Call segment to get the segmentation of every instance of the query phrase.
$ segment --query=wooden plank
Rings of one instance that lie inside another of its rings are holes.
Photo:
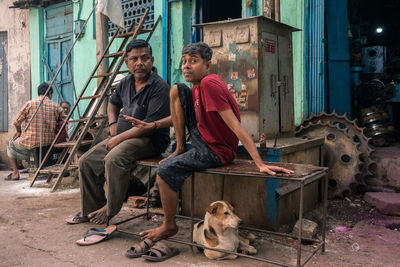
[[[66,142],[55,144],[54,147],[56,148],[60,148],[71,147],[75,145],[77,143],[74,141],[68,141],[70,142]],[[81,142],[80,141],[80,146],[82,146],[90,144],[94,141],[92,140],[85,140]]]
[[[50,166],[46,167],[41,170],[40,169],[40,173],[49,174],[59,174],[64,165],[62,164],[57,164]],[[76,165],[72,165],[71,163],[68,168],[69,171],[76,169],[80,166]]]

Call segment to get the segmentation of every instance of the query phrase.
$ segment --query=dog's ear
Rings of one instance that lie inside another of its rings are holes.
[[[224,201],[225,203],[231,211],[234,211],[234,207],[229,203],[230,202]]]
[[[208,212],[213,215],[216,214],[217,211],[219,206],[222,204],[220,203],[214,203],[216,204],[207,207],[206,210]]]

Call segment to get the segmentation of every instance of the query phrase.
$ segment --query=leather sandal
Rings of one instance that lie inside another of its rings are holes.
[[[179,250],[173,247],[171,247],[167,246],[164,242],[160,241],[159,241],[143,255],[141,257],[149,261],[156,262],[160,262],[170,258],[179,254]]]
[[[154,244],[152,240],[148,238],[135,245],[128,250],[126,251],[125,256],[129,258],[136,258],[140,257],[146,253]]]

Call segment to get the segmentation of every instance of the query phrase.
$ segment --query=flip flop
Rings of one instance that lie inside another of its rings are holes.
[[[12,173],[11,173],[5,178],[4,179],[4,180],[11,181],[16,181],[20,179],[19,175],[17,178],[12,178]]]
[[[128,250],[126,251],[125,256],[129,258],[136,258],[140,257],[146,253],[154,244],[152,240],[148,238],[135,245]]]
[[[106,229],[91,228],[85,233],[84,238],[76,241],[77,244],[83,246],[91,245],[96,244],[102,241],[108,237],[117,229],[117,225],[111,225],[105,228]],[[92,230],[94,233],[89,234]]]
[[[77,224],[82,223],[89,222],[89,218],[86,216],[80,216],[81,214],[81,212],[78,212],[74,217],[68,218],[65,220],[68,224]]]
[[[159,241],[143,255],[141,257],[149,261],[156,262],[160,262],[170,258],[179,254],[179,250],[173,247],[171,247],[167,246],[164,242],[160,241]]]

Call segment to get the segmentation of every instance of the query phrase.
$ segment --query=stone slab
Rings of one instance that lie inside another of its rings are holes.
[[[367,192],[364,196],[364,200],[370,204],[371,205],[376,207],[378,211],[382,213],[387,215],[391,215],[400,216],[400,193],[378,192]]]

